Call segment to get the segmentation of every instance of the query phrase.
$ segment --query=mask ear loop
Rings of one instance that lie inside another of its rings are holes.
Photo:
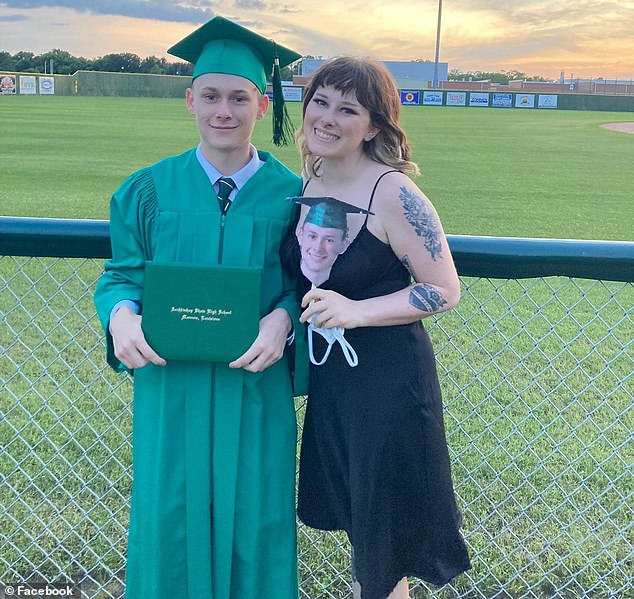
[[[326,361],[330,353],[335,340],[328,341],[328,346],[321,361],[317,361],[314,355],[313,348],[313,342],[314,328],[311,322],[308,327],[308,341],[309,355],[311,363],[317,366],[323,365]]]
[[[335,335],[335,339],[339,342],[347,362],[352,367],[356,367],[359,363],[358,359],[358,355],[350,343],[345,339],[344,334],[344,329],[341,329],[340,333]],[[328,354],[330,351],[330,346],[328,349]]]
[[[319,366],[324,364],[328,357],[330,353],[332,347],[333,341],[328,341],[328,346],[323,357],[321,361],[317,361],[315,358],[313,348],[313,343],[314,327],[311,320],[308,326],[308,339],[309,357],[312,364]],[[316,288],[314,282],[311,286],[311,290]]]

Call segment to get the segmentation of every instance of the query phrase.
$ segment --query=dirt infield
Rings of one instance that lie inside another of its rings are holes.
[[[634,122],[616,122],[612,123],[605,123],[600,126],[604,128],[620,132],[634,134]]]

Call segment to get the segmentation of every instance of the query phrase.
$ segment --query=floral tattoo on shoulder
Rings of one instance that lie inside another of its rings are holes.
[[[419,237],[423,238],[425,248],[430,254],[431,258],[435,261],[437,257],[442,257],[442,248],[440,230],[440,225],[436,216],[428,203],[424,201],[422,197],[413,192],[406,187],[402,185],[399,197],[402,202],[403,206],[404,215],[406,219],[412,226]]]

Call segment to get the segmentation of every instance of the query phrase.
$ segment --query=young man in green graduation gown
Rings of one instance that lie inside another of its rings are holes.
[[[126,599],[294,599],[298,594],[297,586],[294,496],[296,426],[289,370],[282,357],[297,309],[293,284],[283,274],[278,249],[296,214],[287,197],[300,194],[302,182],[271,155],[254,149],[250,140],[255,125],[267,112],[266,77],[277,57],[283,67],[301,56],[218,16],[171,48],[168,52],[194,63],[193,81],[186,98],[189,111],[195,116],[201,139],[198,147],[133,173],[112,196],[111,213],[112,259],[107,262],[95,294],[95,303],[107,337],[107,358],[113,369],[134,371],[133,442],[133,485],[127,558]],[[144,264],[148,261],[259,266],[263,269],[259,333],[246,353],[229,364],[166,360],[149,346],[142,331]],[[231,177],[229,203],[223,205],[218,178]]]

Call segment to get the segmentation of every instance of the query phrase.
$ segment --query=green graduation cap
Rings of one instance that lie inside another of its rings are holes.
[[[273,96],[273,123],[274,127],[273,140],[276,145],[288,144],[293,139],[293,128],[285,107],[281,83],[280,68],[301,58],[300,54],[282,46],[225,18],[217,16],[168,49],[168,53],[194,64],[193,74],[194,78],[207,73],[221,73],[240,76],[254,83],[261,93],[265,93],[266,89],[267,76],[272,76]]]
[[[327,228],[335,228],[344,231],[346,234],[348,230],[347,221],[347,214],[351,213],[368,214],[374,214],[367,210],[350,204],[329,196],[313,197],[299,197],[288,198],[292,201],[301,204],[309,206],[309,210],[304,220],[304,223],[311,223],[317,226]]]

